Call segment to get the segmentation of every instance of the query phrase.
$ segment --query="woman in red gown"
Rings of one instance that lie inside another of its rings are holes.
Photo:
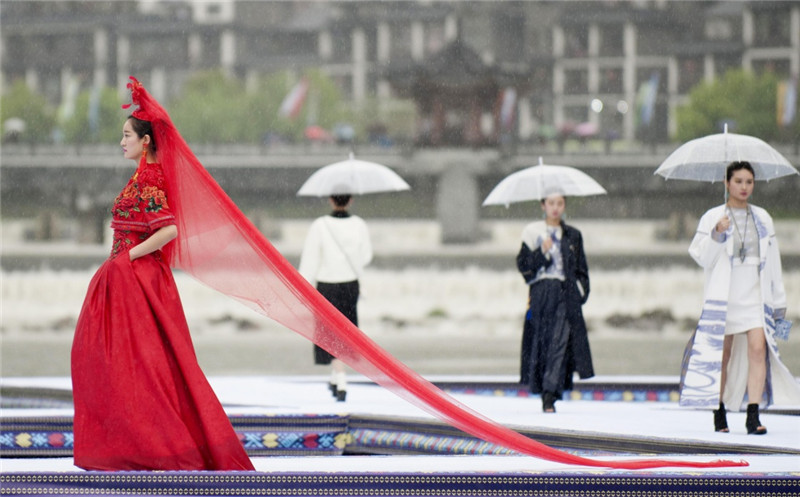
[[[74,461],[77,466],[92,470],[248,470],[254,469],[227,417],[198,364],[175,282],[161,249],[178,235],[175,217],[169,207],[168,190],[154,137],[158,135],[149,121],[129,117],[124,125],[121,144],[125,158],[138,161],[138,168],[115,201],[112,209],[114,238],[111,254],[92,279],[77,323],[71,358],[74,405]]]

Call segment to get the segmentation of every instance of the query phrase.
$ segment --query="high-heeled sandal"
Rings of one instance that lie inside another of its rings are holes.
[[[728,433],[730,432],[727,422],[726,413],[726,409],[723,403],[721,401],[718,409],[713,411],[714,417],[714,424],[715,432]]]
[[[767,430],[765,426],[761,425],[759,418],[759,405],[756,403],[752,403],[747,405],[747,414],[745,426],[748,434],[762,435],[767,433]]]

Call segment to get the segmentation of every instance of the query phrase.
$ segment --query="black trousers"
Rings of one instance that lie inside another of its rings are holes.
[[[356,326],[358,326],[357,308],[357,304],[359,296],[359,281],[354,281],[339,283],[331,283],[317,282],[317,289],[328,301]],[[322,348],[314,344],[314,363],[320,365],[325,365],[330,364],[334,356]]]
[[[552,279],[545,279],[530,286],[530,304],[523,330],[521,353],[521,383],[526,384],[532,393],[552,392],[560,400],[564,390],[572,389],[571,377],[566,372],[572,370],[569,345],[570,333],[570,326],[566,316],[566,308],[563,281]]]

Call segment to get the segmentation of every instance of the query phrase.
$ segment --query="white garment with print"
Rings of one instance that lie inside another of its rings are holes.
[[[563,261],[561,249],[561,240],[563,236],[563,231],[561,226],[553,226],[547,225],[545,221],[537,221],[527,224],[523,230],[522,237],[522,242],[526,244],[531,250],[540,250],[543,242],[545,238],[550,238],[553,243],[546,256],[554,262],[548,266],[540,268],[532,281],[533,282],[546,278],[565,280],[563,265]]]

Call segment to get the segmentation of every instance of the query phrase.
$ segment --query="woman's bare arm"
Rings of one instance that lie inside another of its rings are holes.
[[[129,250],[129,256],[131,261],[161,249],[163,246],[177,237],[178,231],[176,225],[170,225],[159,229],[154,233],[145,241]]]

